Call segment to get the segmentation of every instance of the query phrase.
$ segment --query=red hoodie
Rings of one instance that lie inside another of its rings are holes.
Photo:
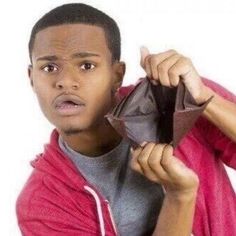
[[[16,205],[16,210],[18,219],[18,223],[22,233],[27,236],[36,235],[44,236],[47,235],[67,236],[78,235],[84,236],[95,235],[117,235],[116,230],[110,210],[109,203],[89,182],[84,179],[72,162],[61,150],[58,144],[58,133],[55,128],[51,135],[50,143],[44,145],[44,152],[39,154],[31,163],[34,168],[31,175],[26,183],[17,200]],[[235,193],[232,187],[223,164],[224,163],[232,168],[236,169],[236,144],[220,132],[219,129],[202,117],[200,117],[194,126],[181,142],[175,150],[175,155],[180,159],[199,176],[200,184],[197,199],[193,227],[193,234],[196,236],[232,236],[236,235],[236,202]],[[227,99],[236,103],[236,97],[217,84],[209,80],[204,79],[204,83],[216,92]],[[135,85],[121,88],[119,92],[120,97],[126,95]]]

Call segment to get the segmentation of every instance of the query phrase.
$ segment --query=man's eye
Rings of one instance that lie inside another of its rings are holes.
[[[48,65],[44,67],[43,66],[43,70],[46,72],[54,72],[58,70],[58,68],[56,66],[52,65]]]
[[[96,66],[91,63],[83,63],[81,66],[82,69],[85,70],[90,70],[94,68]]]

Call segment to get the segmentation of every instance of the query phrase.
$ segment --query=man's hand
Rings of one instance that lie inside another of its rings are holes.
[[[151,143],[144,142],[137,148],[135,150],[131,149],[132,157],[130,164],[131,168],[144,175],[150,180],[160,184],[165,188],[166,192],[162,207],[152,236],[188,236],[192,233],[192,228],[197,192],[199,182],[198,177],[192,170],[188,168],[178,159],[173,154],[173,150],[172,146],[164,144],[157,144],[150,142]]]
[[[174,50],[170,50],[162,53],[156,54],[150,54],[146,47],[141,47],[140,51],[141,53],[141,58],[140,63],[142,67],[146,72],[148,77],[153,83],[153,84],[157,84],[157,80],[161,84],[168,87],[173,87],[178,85],[180,80],[181,79],[197,103],[200,104],[206,101],[210,96],[210,92],[206,86],[203,83],[198,73],[194,67],[190,59],[180,54]]]
[[[145,142],[139,147],[135,149],[136,150],[131,149],[132,157],[130,164],[132,169],[147,177],[151,181],[161,184],[166,189],[166,196],[175,198],[177,200],[184,200],[189,197],[195,197],[198,187],[199,182],[198,177],[192,170],[188,168],[178,159],[173,155],[173,149],[171,145],[150,143]]]

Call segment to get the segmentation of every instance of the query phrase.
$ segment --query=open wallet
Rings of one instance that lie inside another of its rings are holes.
[[[198,105],[194,99],[181,80],[180,81],[177,87],[167,87],[160,84],[154,85],[150,82],[149,78],[145,77],[140,79],[130,93],[128,94],[105,116],[117,132],[122,136],[130,141],[132,147],[137,148],[143,141],[158,143],[167,143],[175,147],[179,144],[182,138],[187,134],[212,98],[211,96],[205,103]]]

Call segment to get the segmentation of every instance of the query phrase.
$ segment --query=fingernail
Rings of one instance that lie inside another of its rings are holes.
[[[148,143],[145,141],[141,143],[140,146],[143,147]]]
[[[141,45],[140,48],[141,51],[143,51],[147,50],[147,47],[143,45]]]
[[[154,80],[151,81],[153,85],[158,85],[158,81]]]
[[[134,150],[132,146],[130,149],[130,150],[133,155]]]

